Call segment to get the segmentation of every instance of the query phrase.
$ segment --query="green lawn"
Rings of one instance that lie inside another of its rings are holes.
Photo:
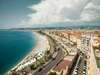
[[[95,55],[97,66],[99,69],[100,67],[100,58],[96,57],[96,55]],[[95,49],[94,52],[95,54]]]
[[[100,68],[100,59],[96,59],[98,68]]]

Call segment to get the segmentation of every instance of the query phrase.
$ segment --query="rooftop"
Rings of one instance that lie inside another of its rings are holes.
[[[60,62],[53,70],[60,72],[62,70],[66,70],[67,66],[69,66],[71,63],[72,62],[68,60],[64,60]]]

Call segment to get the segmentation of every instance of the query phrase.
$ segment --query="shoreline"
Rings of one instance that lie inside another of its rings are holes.
[[[25,67],[29,65],[30,65],[36,61],[34,58],[35,55],[38,55],[38,53],[46,52],[45,51],[48,47],[49,49],[49,42],[47,36],[45,36],[37,32],[35,32],[31,31],[35,34],[36,41],[36,45],[35,43],[34,49],[33,47],[32,50],[23,58],[21,58],[23,59],[19,61],[17,65],[16,63],[15,66],[7,71],[5,74],[5,75],[9,75],[12,71],[16,71],[20,70]]]

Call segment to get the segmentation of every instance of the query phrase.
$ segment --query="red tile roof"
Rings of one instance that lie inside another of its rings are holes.
[[[54,69],[55,71],[59,71],[60,72],[62,70],[66,70],[66,67],[70,65],[71,61],[67,60],[64,60],[60,62]]]
[[[100,42],[100,39],[97,39],[94,41],[99,42]]]

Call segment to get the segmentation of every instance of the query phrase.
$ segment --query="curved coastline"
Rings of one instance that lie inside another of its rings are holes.
[[[9,75],[11,72],[12,71],[17,71],[28,65],[29,65],[35,62],[34,57],[37,53],[42,52],[43,49],[45,52],[46,48],[49,48],[48,44],[49,46],[49,43],[47,37],[40,34],[41,33],[33,32],[35,35],[36,39],[36,43],[33,49],[23,58],[21,58],[23,59],[19,61],[17,65],[16,63],[15,66],[9,70],[9,71],[5,73],[5,75]],[[46,44],[43,44],[44,41]]]
[[[4,75],[6,73],[11,69],[17,64],[31,51],[32,51],[32,49],[35,45],[35,41],[36,43],[35,38],[34,32],[33,34],[32,31],[27,31],[23,30],[25,31],[13,30],[8,30],[10,31],[6,30],[2,30],[4,31],[0,31],[0,75]]]

